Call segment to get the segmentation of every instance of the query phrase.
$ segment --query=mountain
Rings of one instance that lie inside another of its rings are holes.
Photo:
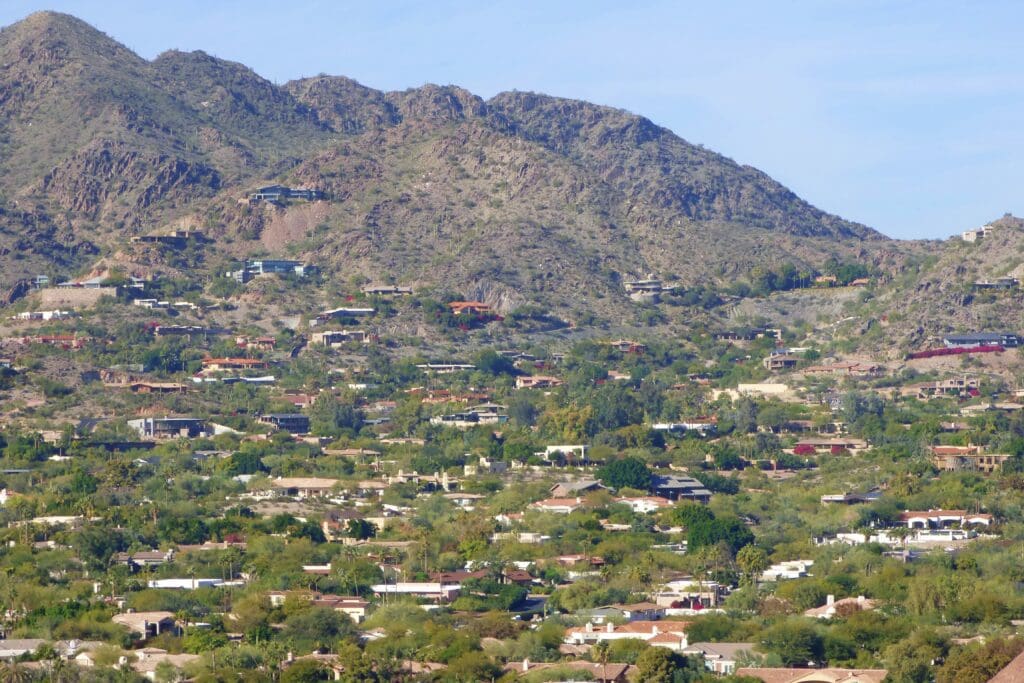
[[[618,109],[531,93],[506,92],[486,101],[460,88],[430,85],[401,92],[379,92],[347,78],[321,76],[276,86],[242,65],[201,53],[168,52],[149,62],[75,17],[42,11],[0,31],[0,253],[0,270],[8,281],[43,269],[63,273],[122,248],[129,236],[183,224],[201,225],[219,241],[214,250],[225,258],[257,253],[299,256],[321,264],[329,274],[393,280],[486,298],[506,308],[531,301],[579,311],[622,299],[621,279],[652,273],[688,284],[728,284],[757,266],[789,261],[812,268],[830,258],[875,262],[894,244],[874,230],[818,210],[763,173],[687,141],[643,118]],[[328,193],[332,201],[284,208],[249,206],[240,201],[253,186],[276,181],[316,187]]]

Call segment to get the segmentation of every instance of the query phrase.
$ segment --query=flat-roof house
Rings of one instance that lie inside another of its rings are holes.
[[[712,492],[706,488],[704,484],[696,479],[689,477],[682,477],[674,475],[662,475],[654,474],[651,480],[651,489],[655,495],[663,497],[673,501],[683,499],[701,502],[708,502],[712,496]]]
[[[802,360],[796,356],[785,354],[773,354],[765,358],[762,363],[765,368],[769,370],[776,370],[793,368]]]
[[[166,417],[162,418],[144,418],[127,421],[127,425],[138,433],[141,438],[164,439],[183,437],[193,438],[207,434],[209,429],[205,421],[197,418],[185,417]]]
[[[1020,338],[1016,333],[1008,332],[974,332],[976,333],[950,334],[943,336],[943,344],[949,348],[960,348],[980,346],[1002,346],[1008,348],[1020,346]]]
[[[480,315],[492,313],[491,307],[483,302],[475,301],[452,301],[448,305],[454,315]]]
[[[258,421],[262,424],[266,424],[271,425],[280,430],[286,431],[296,434],[305,434],[309,432],[310,428],[310,421],[308,416],[300,413],[273,413],[260,416]]]
[[[290,478],[277,478],[271,482],[272,487],[283,494],[300,499],[322,497],[332,494],[335,486],[340,480],[328,478],[306,477],[294,477]]]
[[[174,613],[166,611],[153,611],[151,612],[134,612],[114,615],[111,620],[114,623],[128,628],[130,632],[140,634],[143,639],[150,638],[165,632],[176,632],[177,628]]]

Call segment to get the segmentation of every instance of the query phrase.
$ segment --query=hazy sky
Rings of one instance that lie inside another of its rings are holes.
[[[615,1],[604,0],[484,2],[368,0],[360,3],[324,0],[163,0],[51,0],[46,6],[29,0],[0,0],[0,24],[7,25],[40,8],[74,13],[149,59],[166,49],[196,50],[242,62],[276,83],[319,73],[342,74],[379,89],[403,89],[429,82],[460,85],[486,98],[506,89],[531,90],[621,107],[643,115],[686,139],[762,169],[817,206],[898,237],[943,237],[1011,212],[1024,214],[1024,49],[1021,38],[1024,1],[781,0]]]

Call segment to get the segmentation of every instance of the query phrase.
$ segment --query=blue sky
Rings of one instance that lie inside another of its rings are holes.
[[[25,0],[2,0],[0,24],[7,25],[40,8],[74,13],[149,59],[169,48],[206,52],[244,63],[275,82],[322,73],[345,75],[378,89],[403,89],[429,82],[460,85],[486,98],[506,89],[530,90],[621,107],[643,115],[689,140],[765,171],[820,208],[869,225],[893,237],[944,237],[1012,211],[1024,215],[1024,48],[1020,45],[1024,3],[1011,1],[763,0],[713,2],[566,0],[504,2],[291,0],[287,2],[195,0],[51,0],[47,6]]]

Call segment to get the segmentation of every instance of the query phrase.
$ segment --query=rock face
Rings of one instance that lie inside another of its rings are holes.
[[[74,17],[43,11],[0,32],[0,240],[0,278],[41,267],[44,254],[60,269],[75,266],[78,255],[184,219],[199,222],[237,256],[267,248],[292,251],[324,266],[377,279],[391,277],[494,301],[506,309],[534,301],[556,309],[585,309],[621,290],[621,279],[650,272],[688,282],[727,282],[757,265],[783,261],[817,266],[830,257],[872,261],[892,243],[874,231],[818,210],[764,174],[688,142],[644,118],[616,109],[531,93],[504,93],[486,101],[458,87],[430,85],[401,92],[379,92],[346,78],[321,76],[276,86],[243,66],[201,53],[167,52],[150,63]],[[315,211],[316,221],[291,219],[239,203],[250,189],[273,181],[327,191],[332,201]],[[30,241],[29,259],[13,268],[13,248]],[[60,238],[50,216],[60,216]]]

